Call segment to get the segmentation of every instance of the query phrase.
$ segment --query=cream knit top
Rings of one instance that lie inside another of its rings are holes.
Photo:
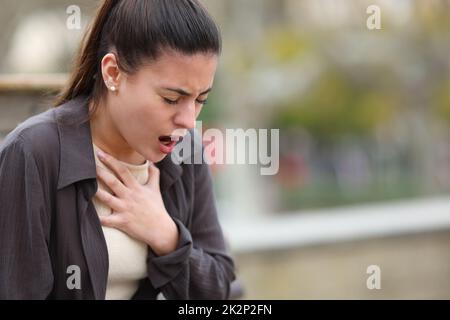
[[[106,293],[106,300],[115,299],[130,299],[138,288],[139,280],[145,278],[147,274],[146,259],[147,261],[147,244],[138,241],[132,238],[125,233],[117,229],[102,226],[108,250],[109,260],[109,268]],[[121,162],[125,165],[140,184],[145,184],[148,179],[148,171],[149,161],[148,160],[143,165],[133,165],[123,162]],[[93,197],[93,203],[99,216],[111,215],[112,210]],[[97,150],[101,150],[93,143],[96,164],[107,169],[110,173],[114,173],[100,161],[97,156]],[[111,193],[111,190],[98,178],[98,187]]]

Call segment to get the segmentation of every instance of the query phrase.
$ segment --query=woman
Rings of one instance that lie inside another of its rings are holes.
[[[212,87],[220,50],[220,34],[212,19],[198,0],[106,0],[100,7],[92,24],[86,35],[67,87],[61,94],[55,108],[28,119],[7,136],[0,150],[0,299],[154,299],[161,293],[166,299],[225,299],[229,297],[230,284],[234,279],[234,264],[227,251],[217,215],[209,167],[204,163],[176,163],[171,156],[175,145],[190,134]]]

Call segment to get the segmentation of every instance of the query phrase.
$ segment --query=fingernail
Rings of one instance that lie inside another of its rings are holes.
[[[105,158],[105,154],[101,151],[97,151],[97,155],[100,159],[104,159]]]

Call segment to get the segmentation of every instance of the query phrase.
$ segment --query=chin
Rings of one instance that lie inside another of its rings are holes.
[[[153,163],[157,163],[160,162],[165,159],[168,155],[164,154],[160,152],[149,152],[149,153],[144,155],[144,157]]]
[[[153,163],[157,163],[163,160],[166,156],[166,155],[158,151],[156,151],[150,148],[151,149],[147,149],[141,150],[143,152],[139,152],[143,157]]]

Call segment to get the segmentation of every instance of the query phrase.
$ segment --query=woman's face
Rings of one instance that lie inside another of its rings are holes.
[[[130,148],[152,162],[157,163],[170,153],[174,143],[168,146],[159,140],[164,136],[170,136],[174,139],[186,135],[187,130],[195,127],[195,122],[212,87],[218,61],[217,55],[200,53],[193,55],[186,55],[172,52],[161,55],[158,60],[142,67],[134,75],[128,75],[120,72],[115,80],[117,90],[114,92],[108,91],[108,105],[107,110],[108,116],[118,134]]]

